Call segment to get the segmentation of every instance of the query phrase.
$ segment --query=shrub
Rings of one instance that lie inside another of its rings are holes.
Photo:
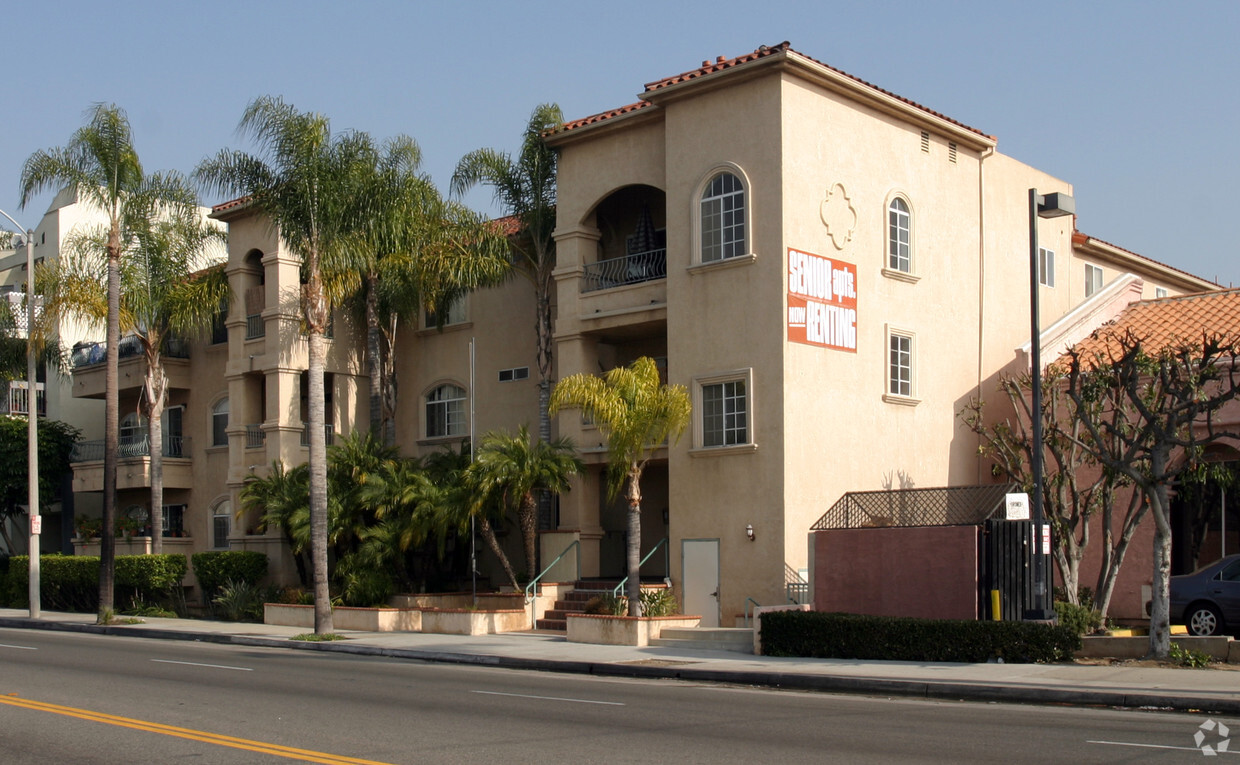
[[[1070,629],[1078,635],[1090,634],[1099,631],[1104,626],[1101,613],[1085,605],[1074,605],[1068,602],[1056,601],[1054,607],[1059,624]]]
[[[48,610],[90,612],[98,610],[99,557],[95,556],[68,556],[50,554],[40,556],[40,591],[41,605]],[[184,577],[187,567],[185,557],[179,554],[116,556],[114,581],[116,602],[159,601],[167,599]],[[28,556],[13,556],[11,573],[7,578],[7,600],[12,607],[25,608],[29,606]]]
[[[268,572],[268,559],[264,554],[250,551],[210,551],[193,554],[191,559],[194,572],[201,588],[204,604],[210,606],[221,588],[229,581],[257,585]]]
[[[583,613],[594,615],[612,615],[617,616],[624,615],[627,610],[627,599],[608,592],[589,599],[583,608]]]
[[[1025,622],[940,620],[797,611],[764,613],[761,624],[763,652],[770,655],[874,660],[965,662],[976,663],[999,659],[1010,662],[1050,662],[1070,659],[1080,644],[1080,636],[1067,627]]]
[[[218,593],[211,602],[216,605],[228,621],[263,621],[264,604],[268,599],[268,591],[251,582],[232,580],[228,580],[218,589]]]
[[[313,605],[313,593],[297,587],[284,587],[275,594],[274,602],[287,605]]]
[[[369,607],[386,605],[395,588],[391,575],[385,570],[358,566],[341,574],[342,586],[341,600],[347,606]]]
[[[671,588],[653,588],[641,590],[642,615],[652,617],[667,616],[679,613],[679,606]]]
[[[1170,645],[1169,656],[1170,660],[1184,667],[1199,668],[1207,667],[1212,661],[1212,657],[1207,652],[1185,648],[1173,641]]]

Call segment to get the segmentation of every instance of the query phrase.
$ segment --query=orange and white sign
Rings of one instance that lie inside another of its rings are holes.
[[[789,341],[850,352],[857,351],[857,268],[852,264],[789,248],[788,253],[788,305],[787,324]]]

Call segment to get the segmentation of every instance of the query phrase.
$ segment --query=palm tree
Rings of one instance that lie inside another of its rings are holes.
[[[552,439],[548,407],[553,367],[553,335],[551,303],[556,255],[554,239],[556,192],[557,153],[544,142],[543,133],[562,124],[564,118],[557,104],[541,104],[533,111],[525,129],[520,152],[515,159],[507,153],[485,148],[472,151],[459,161],[451,181],[451,192],[458,196],[481,184],[492,187],[495,200],[520,223],[520,231],[512,242],[516,269],[530,281],[534,288],[536,308],[536,357],[539,374],[539,438],[547,443]]]
[[[344,291],[361,293],[367,332],[367,363],[370,386],[370,426],[387,445],[393,442],[396,386],[392,357],[396,331],[402,320],[415,319],[424,308],[437,313],[466,290],[498,283],[508,274],[507,242],[501,231],[462,205],[445,201],[428,178],[417,173],[421,152],[411,137],[399,136],[358,155],[358,181],[362,188],[355,198],[358,223],[348,245],[357,261],[357,269],[346,271]],[[370,137],[359,133],[359,140],[370,142]]]
[[[640,616],[640,551],[641,475],[652,454],[671,437],[678,439],[690,422],[691,404],[684,386],[662,384],[655,362],[648,357],[640,357],[629,366],[613,368],[602,377],[577,373],[556,384],[550,402],[550,410],[553,414],[562,408],[580,408],[584,415],[591,418],[608,441],[608,496],[614,500],[623,484],[629,508],[626,552],[628,612],[630,616]]]
[[[570,477],[584,470],[584,463],[576,457],[571,439],[561,438],[549,443],[541,440],[531,441],[527,426],[522,425],[515,436],[501,431],[484,435],[471,471],[475,472],[477,489],[488,495],[499,495],[504,506],[515,505],[524,544],[527,579],[532,580],[537,576],[535,551],[537,491],[562,492],[568,489]]]
[[[467,444],[458,453],[445,448],[425,457],[425,466],[432,481],[446,492],[435,522],[442,541],[451,530],[463,534],[470,532],[471,520],[476,524],[479,532],[501,565],[515,591],[520,589],[514,569],[499,543],[491,523],[492,518],[503,518],[503,507],[494,494],[482,490],[478,483],[478,470],[470,470],[471,460]]]
[[[307,463],[303,463],[287,471],[282,461],[274,459],[268,476],[260,477],[252,473],[247,477],[240,493],[240,507],[236,515],[258,516],[260,529],[273,525],[280,527],[294,559],[302,586],[308,583],[303,555],[310,544],[309,521],[309,471]]]
[[[178,217],[147,222],[133,232],[133,242],[121,265],[120,332],[136,338],[147,361],[140,412],[147,421],[151,480],[152,553],[162,554],[163,455],[162,440],[162,415],[167,396],[167,376],[163,360],[166,349],[209,332],[221,303],[227,302],[230,292],[222,265],[211,266],[210,248],[223,242],[225,232],[196,218]],[[38,275],[49,316],[79,318],[90,324],[103,323],[106,313],[106,296],[101,279],[106,268],[103,246],[107,235],[101,231],[82,231],[69,237],[62,257]]]
[[[258,142],[262,156],[225,150],[199,164],[195,174],[207,187],[219,192],[248,196],[255,209],[266,215],[285,245],[302,259],[302,315],[308,339],[309,496],[312,565],[315,595],[315,633],[324,634],[333,631],[328,586],[328,499],[326,466],[324,373],[326,357],[325,337],[333,303],[344,296],[331,289],[343,281],[334,277],[349,269],[345,244],[355,222],[351,214],[358,188],[355,168],[368,147],[353,134],[333,136],[327,116],[299,111],[279,98],[266,96],[249,103],[238,130]]]
[[[176,175],[145,174],[134,146],[131,126],[125,112],[114,104],[95,104],[87,113],[88,123],[74,132],[66,146],[37,151],[26,160],[21,175],[21,208],[39,193],[70,188],[79,199],[107,215],[107,234],[104,243],[107,260],[107,276],[103,530],[101,545],[99,621],[109,620],[114,602],[116,487],[119,425],[118,380],[118,349],[120,338],[120,261],[132,242],[133,232],[144,226],[156,212],[173,217],[193,215],[197,201]]]

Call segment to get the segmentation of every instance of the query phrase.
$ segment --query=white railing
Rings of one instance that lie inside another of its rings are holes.
[[[581,291],[588,292],[666,278],[666,249],[658,249],[600,261],[585,265]]]

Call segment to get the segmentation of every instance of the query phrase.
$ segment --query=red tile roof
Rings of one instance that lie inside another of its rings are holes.
[[[1134,302],[1124,309],[1116,319],[1101,327],[1074,347],[1084,360],[1119,350],[1119,340],[1129,334],[1140,340],[1147,353],[1156,353],[1183,343],[1200,343],[1205,335],[1221,335],[1240,341],[1240,288]]]
[[[775,46],[761,46],[753,52],[729,59],[719,55],[714,62],[704,61],[699,68],[645,84],[645,93],[654,93],[672,86],[709,76],[779,54],[790,53],[822,66],[863,86],[888,96],[945,121],[989,139],[995,139],[983,132],[928,108],[803,54],[791,48],[789,42],[785,41]],[[548,133],[560,133],[607,120],[650,106],[650,102],[645,100],[567,123]]]
[[[221,203],[212,207],[212,215],[233,209],[245,206],[251,201],[252,197],[248,195],[243,197]]]

